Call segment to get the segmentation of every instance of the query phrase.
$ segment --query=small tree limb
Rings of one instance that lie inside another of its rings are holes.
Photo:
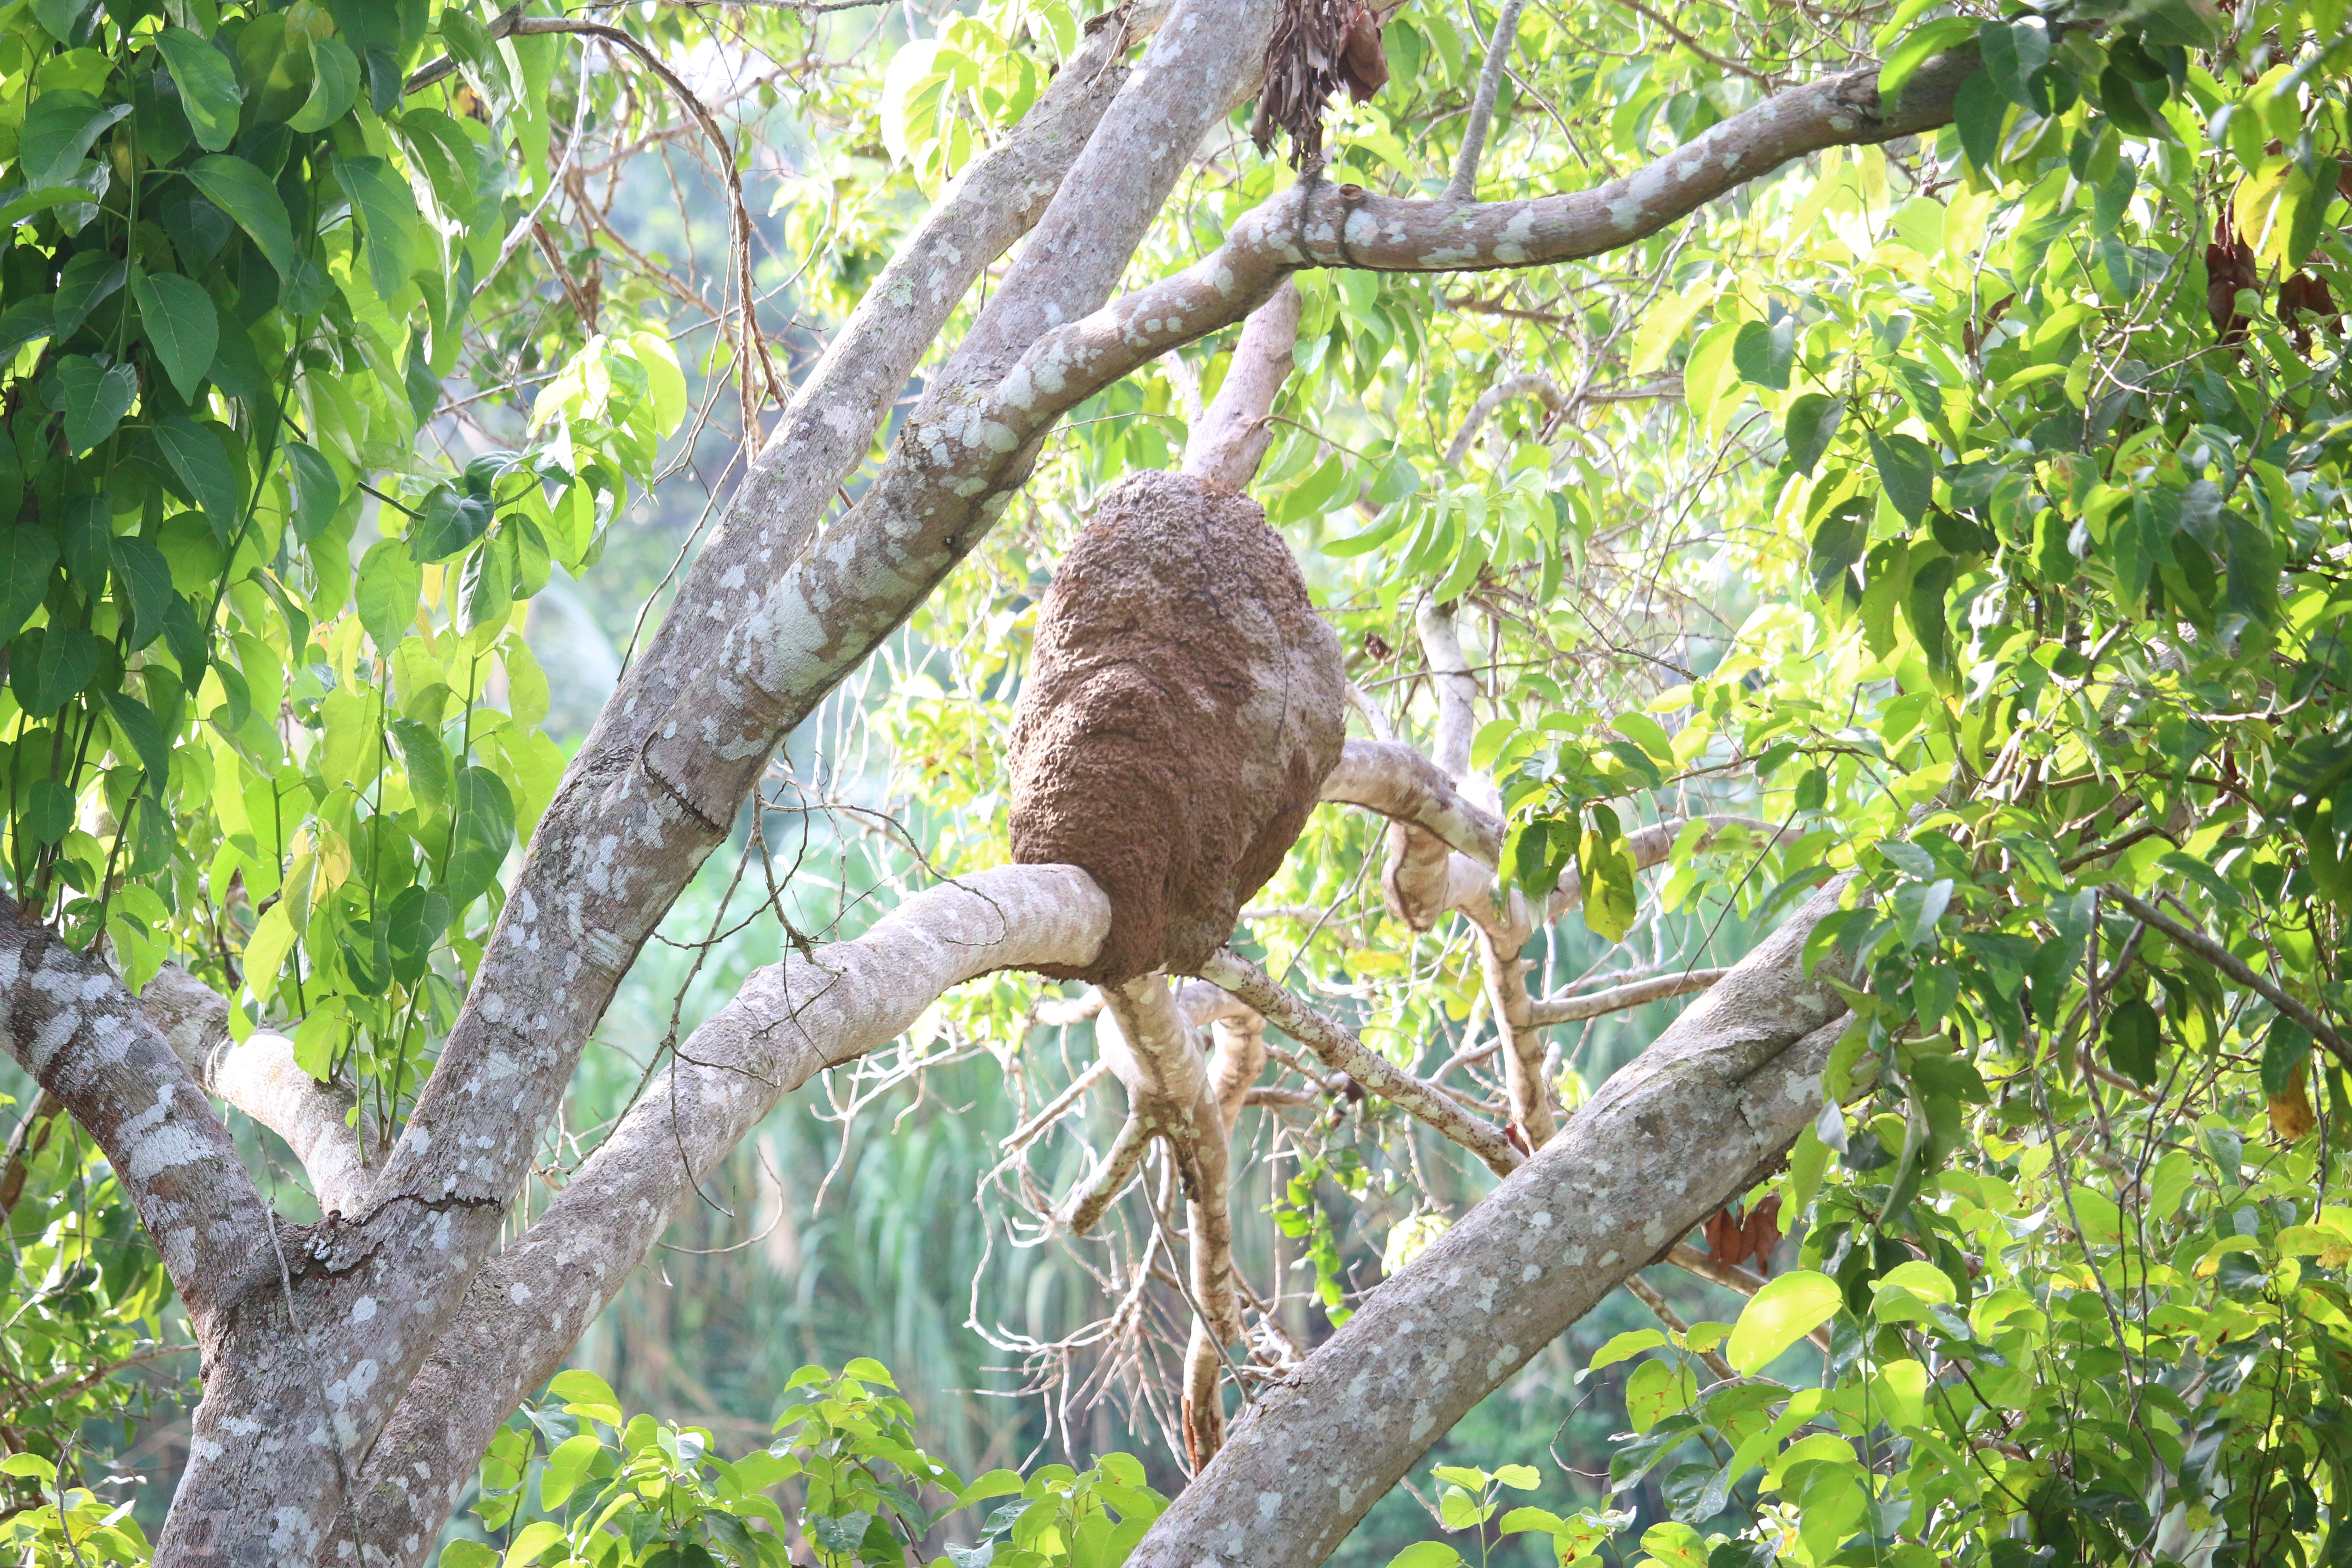
[[[1261,968],[1229,949],[1222,949],[1203,966],[1202,976],[1227,989],[1316,1054],[1327,1066],[1349,1077],[1368,1092],[1388,1099],[1473,1153],[1498,1175],[1507,1175],[1524,1163],[1525,1157],[1497,1129],[1467,1114],[1444,1089],[1418,1079],[1373,1052],[1344,1026],[1313,1010],[1275,983]]]
[[[2352,1047],[2325,1018],[2237,958],[2223,944],[2114,884],[2108,884],[2101,892],[2138,920],[2194,953],[2233,980],[2262,995],[2282,1014],[2308,1030],[2345,1067],[2352,1069]]]
[[[1532,1003],[1533,1022],[1540,1026],[1580,1021],[1708,988],[1729,972],[1724,968],[1712,968],[1659,976],[1604,990],[1544,997]]]

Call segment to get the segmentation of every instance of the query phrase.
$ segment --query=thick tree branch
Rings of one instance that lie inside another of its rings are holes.
[[[730,1002],[678,1047],[676,1063],[659,1078],[516,1245],[483,1267],[365,1460],[359,1485],[359,1525],[329,1550],[331,1563],[348,1545],[363,1563],[415,1565],[427,1558],[493,1431],[521,1398],[559,1369],[573,1343],[727,1152],[785,1096],[825,1067],[840,1065],[898,1038],[948,987],[998,969],[1090,963],[1109,925],[1109,903],[1082,870],[1064,866],[1017,866],[988,871],[919,893],[859,937],[757,971]]]
[[[226,1000],[176,964],[165,964],[150,982],[140,998],[140,1005],[202,1087],[283,1138],[310,1181],[322,1213],[355,1213],[364,1201],[372,1174],[364,1162],[364,1130],[352,1125],[353,1099],[349,1093],[317,1081],[296,1064],[292,1042],[281,1034],[259,1030],[240,1044],[230,1040]]]
[[[1808,978],[1801,964],[1806,935],[1839,901],[1843,881],[1815,895],[1635,1060],[1609,1079],[1557,1137],[1370,1299],[1350,1321],[1238,1421],[1221,1457],[1174,1500],[1129,1560],[1134,1568],[1306,1568],[1323,1560],[1376,1500],[1475,1404],[1674,1239],[1697,1224],[1819,1111],[1821,1068],[1843,1028],[1844,1006],[1826,972]]]
[[[701,811],[640,763],[657,726],[690,727],[674,710],[679,694],[716,668],[725,633],[795,556],[978,275],[1037,220],[1129,78],[1118,66],[1145,10],[1136,5],[1089,35],[1005,142],[976,163],[923,221],[832,342],[730,501],[723,526],[705,545],[649,652],[628,670],[541,818],[465,1005],[415,1111],[359,1213],[312,1241],[296,1292],[316,1290],[318,1320],[337,1325],[319,1344],[331,1385],[348,1394],[337,1430],[362,1451],[469,1290],[591,1032],[641,945],[712,847],[765,762],[765,752],[695,759],[692,775],[713,791],[714,811]],[[451,1500],[443,1495],[394,1539],[433,1539]],[[478,1447],[440,1462],[470,1473]],[[189,1474],[197,1478],[214,1461],[197,1453]]]
[[[16,904],[0,897],[0,1025],[9,1054],[98,1142],[160,1254],[204,1353],[206,1386],[192,1423],[191,1446],[219,1462],[190,1468],[173,1500],[172,1526],[183,1542],[252,1541],[247,1521],[271,1518],[278,1536],[299,1552],[315,1546],[343,1505],[342,1467],[330,1435],[331,1408],[283,1283],[281,1257],[300,1238],[283,1233],[195,1080],[152,1021],[99,956],[69,948],[46,927],[22,921]],[[225,1562],[212,1547],[183,1544],[181,1562]]]

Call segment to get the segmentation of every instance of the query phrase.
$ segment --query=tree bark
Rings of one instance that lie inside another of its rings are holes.
[[[1498,1186],[1407,1269],[1381,1287],[1343,1329],[1235,1424],[1222,1454],[1168,1509],[1130,1557],[1131,1568],[1301,1568],[1322,1562],[1369,1509],[1467,1411],[1551,1340],[1747,1184],[1819,1111],[1819,1071],[1843,1026],[1844,1005],[1824,974],[1807,978],[1800,963],[1807,934],[1838,903],[1843,879],[1817,894],[1635,1060],[1609,1079],[1553,1142]]]
[[[896,1039],[950,986],[996,970],[1090,963],[1109,925],[1109,902],[1078,868],[1022,865],[987,871],[917,894],[855,941],[827,945],[754,973],[733,999],[681,1043],[673,1063],[518,1242],[482,1269],[372,1450],[356,1484],[357,1520],[341,1534],[325,1560],[414,1568],[425,1561],[498,1426],[524,1396],[558,1371],[579,1335],[609,1301],[709,1173],[782,1100],[823,1068],[845,1063]]]

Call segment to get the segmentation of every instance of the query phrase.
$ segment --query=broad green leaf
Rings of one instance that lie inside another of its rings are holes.
[[[1977,30],[1977,23],[1967,17],[1948,17],[1923,25],[1887,55],[1877,82],[1879,98],[1887,104],[1900,104],[1903,88],[1931,58],[1964,45]]]
[[[1668,295],[1650,307],[1634,336],[1630,371],[1637,376],[1654,372],[1664,362],[1673,345],[1696,312],[1717,296],[1711,284],[1695,284],[1681,293]]]
[[[563,1526],[552,1521],[541,1520],[530,1522],[516,1532],[501,1560],[501,1568],[524,1568],[537,1562],[564,1539]]]
[[[1753,321],[1742,322],[1733,341],[1732,359],[1741,381],[1771,390],[1788,390],[1794,359],[1796,320],[1791,314],[1773,323]]]
[[[316,38],[311,45],[311,61],[314,72],[310,94],[300,109],[287,121],[290,129],[305,133],[318,132],[343,117],[357,98],[361,83],[361,66],[348,46],[335,37]]]
[[[1784,417],[1784,439],[1789,465],[1796,471],[1811,477],[1833,438],[1844,410],[1844,400],[1818,393],[1806,393],[1792,400]]]
[[[19,132],[16,157],[18,175],[27,190],[65,185],[74,176],[100,134],[131,112],[130,103],[103,106],[89,93],[71,89],[56,89],[37,96],[25,111]]]
[[[274,184],[254,164],[232,154],[214,153],[198,160],[188,171],[188,178],[251,237],[286,286],[288,306],[299,310],[311,303],[320,286],[320,274],[297,247],[287,209]]]
[[[2154,1010],[2146,1000],[2133,996],[2116,1005],[2109,1013],[2104,1031],[2108,1057],[2118,1072],[2141,1085],[2153,1085],[2157,1080],[2162,1030]]]
[[[131,631],[128,646],[133,650],[143,647],[161,635],[175,596],[170,565],[160,548],[149,540],[132,534],[110,538],[111,563],[115,578],[128,595],[131,615]]]
[[[597,1375],[583,1369],[567,1369],[551,1380],[547,1387],[551,1396],[563,1401],[567,1411],[617,1427],[622,1424],[620,1403],[609,1386]]]
[[[185,27],[168,26],[156,37],[179,93],[180,101],[200,146],[209,153],[223,153],[236,138],[245,92],[228,57],[200,35]]]
[[[1541,1483],[1540,1474],[1533,1467],[1516,1464],[1507,1464],[1499,1467],[1494,1471],[1494,1479],[1504,1486],[1519,1490],[1532,1490]]]
[[[45,528],[0,526],[0,643],[14,637],[41,604],[58,557],[56,538]]]
[[[1883,437],[1874,432],[1868,438],[1874,459],[1888,500],[1908,523],[1919,523],[1932,500],[1932,485],[1936,466],[1934,454],[1916,437],[1898,433]]]
[[[1454,1568],[1464,1561],[1457,1550],[1446,1543],[1436,1542],[1420,1542],[1407,1547],[1390,1560],[1387,1568]]]
[[[177,274],[141,274],[132,279],[132,289],[147,336],[172,383],[184,401],[193,400],[209,373],[218,347],[220,322],[211,296],[194,280]]]
[[[1580,838],[1576,856],[1582,892],[1582,914],[1588,927],[1605,942],[1621,942],[1636,918],[1638,891],[1634,864],[1612,809],[1596,805],[1590,810],[1590,823]]]
[[[1587,1363],[1586,1372],[1596,1371],[1627,1359],[1646,1350],[1664,1346],[1669,1342],[1663,1332],[1654,1328],[1623,1331],[1614,1336],[1601,1348]]]
[[[171,771],[172,738],[146,705],[121,689],[110,689],[102,693],[111,718],[146,772],[152,786],[159,794]]]
[[[1835,1281],[1822,1273],[1801,1269],[1771,1279],[1749,1301],[1735,1325],[1725,1350],[1726,1360],[1742,1375],[1755,1375],[1796,1342],[1829,1321],[1839,1311],[1843,1298]]]
[[[247,988],[257,1001],[265,1003],[275,994],[280,968],[294,947],[297,933],[289,916],[289,906],[282,900],[262,913],[245,946],[243,967]]]
[[[183,416],[173,416],[157,422],[152,432],[172,470],[210,522],[216,541],[226,548],[236,537],[244,520],[245,487],[215,428]]]
[[[1656,1360],[1641,1363],[1627,1378],[1623,1394],[1630,1425],[1636,1433],[1647,1433],[1661,1421],[1687,1408],[1698,1392],[1694,1373],[1676,1361]]]
[[[64,408],[64,433],[68,448],[76,455],[87,451],[113,434],[137,396],[138,385],[134,369],[127,362],[107,366],[92,356],[76,355],[64,359],[54,373],[61,388]]]
[[[354,211],[365,242],[371,279],[379,293],[388,300],[404,286],[415,266],[421,222],[414,195],[407,184],[384,159],[365,155],[337,160],[335,176]]]
[[[285,444],[284,454],[289,466],[294,505],[292,522],[296,539],[306,544],[315,540],[332,520],[342,500],[341,485],[331,465],[320,453],[304,442],[293,441]]]

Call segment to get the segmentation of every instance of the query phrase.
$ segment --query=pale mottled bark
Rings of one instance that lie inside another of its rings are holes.
[[[265,1029],[238,1043],[229,1037],[227,1000],[176,964],[165,964],[146,985],[139,1004],[201,1086],[281,1137],[302,1167],[322,1213],[357,1212],[373,1174],[366,1166],[362,1130],[352,1121],[352,1096],[312,1079],[296,1064],[292,1041]]]
[[[842,330],[732,501],[648,653],[626,676],[541,822],[461,1015],[410,1120],[362,1205],[306,1237],[292,1289],[303,1314],[335,1330],[314,1337],[325,1388],[340,1394],[334,1431],[352,1467],[373,1439],[496,1245],[505,1212],[593,1028],[640,946],[721,834],[768,753],[698,754],[681,765],[707,794],[698,808],[643,763],[649,739],[682,729],[678,698],[713,670],[722,635],[810,538],[840,479],[856,465],[950,312],[986,267],[1037,219],[1128,80],[1117,64],[1129,37],[1117,21],[1089,38],[1012,136],[942,201]],[[209,1563],[224,1550],[183,1534],[175,1514],[158,1546],[164,1559]],[[183,1491],[205,1488],[215,1457],[197,1453]]]
[[[1587,1019],[1710,988],[1729,971],[1712,967],[1658,976],[1601,990],[1536,999],[1530,1006],[1531,1020],[1537,1026],[1545,1026]]]
[[[1365,1512],[1459,1417],[1574,1321],[1746,1184],[1819,1111],[1819,1071],[1842,1028],[1844,1006],[1825,975],[1805,977],[1800,962],[1806,935],[1838,902],[1837,885],[1815,896],[1638,1058],[1609,1079],[1553,1141],[1466,1215],[1413,1264],[1376,1290],[1344,1328],[1237,1421],[1220,1457],[1179,1496],[1129,1560],[1133,1568],[1300,1568],[1321,1562]]]
[[[918,894],[855,941],[817,948],[813,961],[795,953],[750,977],[736,996],[679,1046],[676,1059],[515,1246],[485,1266],[366,1460],[357,1486],[358,1528],[337,1540],[335,1558],[413,1567],[427,1555],[496,1426],[523,1396],[559,1369],[571,1347],[716,1165],[781,1100],[824,1068],[846,1062],[896,1039],[949,987],[997,969],[1089,963],[1109,926],[1108,900],[1075,867],[1015,866],[985,872]]]
[[[1182,470],[1236,490],[1245,489],[1255,475],[1272,439],[1271,407],[1291,369],[1303,304],[1295,282],[1286,279],[1266,301],[1251,313],[1233,353],[1232,363],[1214,399],[1189,433]]]
[[[192,1419],[191,1450],[211,1462],[191,1466],[173,1503],[197,1549],[248,1562],[313,1552],[343,1499],[341,1465],[330,1430],[330,1401],[299,1331],[289,1331],[282,1257],[300,1242],[263,1199],[194,1077],[151,1019],[99,956],[68,948],[45,927],[20,922],[17,906],[0,897],[0,1028],[9,1053],[98,1142],[158,1249],[202,1352],[206,1392]]]
[[[1464,795],[1450,778],[1416,748],[1401,742],[1350,739],[1345,743],[1340,763],[1324,781],[1320,798],[1327,803],[1358,805],[1393,820],[1421,826],[1445,846],[1491,868],[1498,862],[1505,834],[1504,825],[1492,812]]]

